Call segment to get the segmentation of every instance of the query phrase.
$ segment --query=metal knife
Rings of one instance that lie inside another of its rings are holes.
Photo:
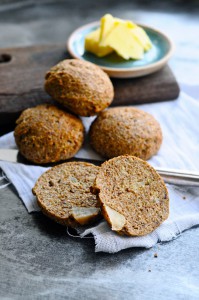
[[[175,185],[194,186],[199,186],[199,172],[192,171],[192,172],[184,170],[180,170],[160,168],[155,168],[156,170],[166,183],[175,184]],[[20,154],[18,150],[14,149],[0,149],[0,160],[12,162],[16,163],[20,163],[32,165],[34,163],[32,163],[28,161]],[[66,161],[83,161],[92,163],[97,165],[101,165],[102,161],[97,160],[80,158],[75,158],[75,157],[68,160]],[[44,165],[46,166],[52,166],[56,164],[54,163],[52,164]]]

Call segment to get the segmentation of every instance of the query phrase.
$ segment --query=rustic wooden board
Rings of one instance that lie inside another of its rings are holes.
[[[69,58],[65,45],[51,45],[4,49],[0,49],[0,127],[7,126],[12,126],[22,110],[35,105],[46,102],[53,103],[53,101],[46,93],[43,88],[45,74],[49,68],[64,59]],[[136,104],[155,102],[176,99],[179,93],[179,87],[173,74],[169,67],[165,66],[162,70],[151,75],[135,79],[112,79],[115,91],[115,97],[112,105],[115,106],[119,105]]]

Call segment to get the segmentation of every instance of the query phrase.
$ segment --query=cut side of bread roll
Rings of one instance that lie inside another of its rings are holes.
[[[168,218],[169,212],[169,198],[167,189],[162,179],[153,167],[152,167],[146,162],[136,157],[128,155],[113,158],[103,163],[97,176],[92,191],[96,194],[101,205],[102,213],[104,217],[113,230],[121,234],[132,236],[142,236],[151,232],[159,226],[162,222]]]
[[[36,195],[38,203],[43,213],[60,224],[72,227],[88,224],[96,220],[99,216],[101,212],[96,196],[91,193],[90,189],[92,186],[99,170],[99,167],[89,163],[81,162],[67,162],[54,167],[42,174],[36,183],[33,189],[33,194]]]

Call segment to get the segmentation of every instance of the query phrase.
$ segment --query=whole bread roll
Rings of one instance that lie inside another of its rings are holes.
[[[155,154],[156,154],[160,147],[162,142],[162,132],[159,124],[153,116],[139,109],[131,107],[118,107],[116,108],[111,108],[105,111],[101,112],[91,125],[90,130],[90,141],[91,145],[98,153],[107,158],[110,158],[126,154],[132,155],[146,160]]]
[[[74,113],[81,116],[91,116],[96,114],[106,108],[111,104],[114,95],[113,86],[108,76],[101,68],[94,64],[86,61],[75,59],[69,59],[62,61],[55,66],[50,69],[46,74],[45,89],[48,94],[54,99],[60,103]]]
[[[73,157],[80,148],[84,139],[84,127],[82,121],[77,117],[59,109],[56,106],[45,104],[24,110],[16,122],[17,124],[14,132],[15,140],[21,154],[30,161],[38,164],[42,164],[56,162]]]

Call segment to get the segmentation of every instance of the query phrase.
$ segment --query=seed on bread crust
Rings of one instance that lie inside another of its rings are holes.
[[[140,236],[148,234],[158,227],[162,222],[168,218],[169,210],[169,199],[167,189],[162,179],[153,167],[152,167],[146,162],[136,157],[128,155],[116,157],[102,164],[94,184],[93,189],[97,192],[103,215],[112,229],[121,234],[132,236]]]
[[[15,140],[21,154],[27,159],[38,164],[42,164],[64,160],[73,157],[80,148],[83,142],[84,136],[84,127],[82,121],[77,117],[59,109],[56,106],[45,104],[24,110],[17,121],[16,120],[17,125],[14,132]]]
[[[73,227],[90,223],[96,220],[100,214],[100,209],[97,197],[90,192],[90,189],[94,182],[96,176],[100,168],[90,163],[80,162],[68,162],[56,166],[47,171],[39,177],[33,189],[33,194],[36,195],[38,203],[43,213],[60,224],[67,226]]]
[[[89,62],[76,59],[68,59],[63,61],[62,61],[55,66],[50,69],[46,74],[45,89],[48,94],[57,101],[66,107],[71,111],[76,114],[82,116],[90,116],[94,115],[98,113],[110,105],[113,99],[114,94],[112,82],[110,80],[107,74],[99,67],[94,64]]]
[[[158,151],[162,142],[162,132],[159,124],[152,115],[141,110],[131,107],[119,107],[115,108],[111,108],[105,111],[101,112],[91,125],[89,134],[91,146],[100,154],[106,158],[110,158],[126,154],[132,155],[147,160]]]

